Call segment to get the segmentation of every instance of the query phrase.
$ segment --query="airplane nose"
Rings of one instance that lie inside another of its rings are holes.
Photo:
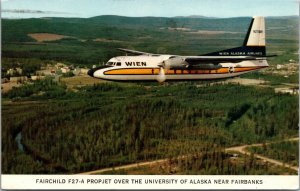
[[[94,74],[95,70],[94,69],[90,69],[87,73],[89,76],[94,77]]]
[[[104,69],[109,67],[113,67],[111,66],[103,65],[105,66],[100,66],[95,68],[89,69],[91,70],[88,70],[87,74],[92,77],[96,77],[97,79],[97,76],[94,76],[95,72],[98,70]]]

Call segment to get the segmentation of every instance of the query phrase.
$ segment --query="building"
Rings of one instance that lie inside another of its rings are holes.
[[[21,75],[23,72],[22,68],[16,68],[16,72]]]
[[[89,70],[90,69],[82,68],[81,67],[80,74],[88,75],[87,74],[87,73]]]
[[[279,69],[277,70],[282,69],[283,66],[279,64],[277,64],[277,69]]]
[[[65,74],[71,71],[69,67],[65,67],[61,68],[62,73]]]
[[[62,63],[57,63],[55,67],[58,69],[65,67],[66,67],[66,65]]]
[[[31,80],[36,81],[36,80],[40,80],[45,78],[45,76],[41,76],[37,75],[39,76],[31,76]]]
[[[297,88],[290,88],[284,87],[286,88],[275,88],[275,93],[289,94],[294,95],[298,95],[299,93],[299,89]]]
[[[17,77],[10,77],[10,82],[15,83],[23,83],[27,81],[28,80],[27,76],[21,76]]]
[[[21,75],[23,71],[22,72],[22,68],[18,68],[20,67],[16,68],[11,68],[7,70],[7,75],[13,76],[16,75]]]
[[[1,84],[6,83],[8,83],[10,81],[6,78],[2,78],[1,80]]]

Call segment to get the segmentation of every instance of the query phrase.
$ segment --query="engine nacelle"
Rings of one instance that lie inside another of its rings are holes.
[[[170,58],[167,60],[163,61],[162,65],[164,67],[162,68],[169,69],[186,69],[188,65],[188,64],[185,60],[184,58],[179,57],[173,57],[175,58]]]

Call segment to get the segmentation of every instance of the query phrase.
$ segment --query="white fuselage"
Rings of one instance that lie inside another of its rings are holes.
[[[169,55],[156,54],[121,48],[118,49],[127,53],[138,55],[139,56],[120,56],[111,58],[105,66],[102,66],[89,70],[88,74],[93,77],[109,80],[124,81],[130,81],[147,80],[145,81],[155,80],[162,82],[166,80],[195,80],[218,79],[234,77],[246,73],[268,67],[266,52],[265,33],[265,26],[264,17],[258,16],[252,17],[252,19],[242,46],[219,51],[197,56],[191,56]]]
[[[159,76],[161,65],[164,61],[169,59],[173,55],[141,55],[139,56],[124,56],[114,57],[109,60],[105,67],[100,67],[93,72],[93,77],[107,80],[124,81],[136,81],[140,80],[145,81],[157,80]],[[190,69],[186,68],[178,69],[171,69],[165,70],[165,76],[166,80],[196,80],[217,79],[234,77],[251,71],[258,70],[269,66],[265,59],[258,59],[256,60],[247,60],[236,63],[218,63],[222,66],[217,69]]]

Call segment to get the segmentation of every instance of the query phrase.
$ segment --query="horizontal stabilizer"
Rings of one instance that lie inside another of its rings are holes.
[[[240,46],[242,47],[238,47],[224,50],[207,54],[204,55],[207,56],[244,56],[261,57],[265,57],[266,55],[266,51],[265,47],[261,46]]]

